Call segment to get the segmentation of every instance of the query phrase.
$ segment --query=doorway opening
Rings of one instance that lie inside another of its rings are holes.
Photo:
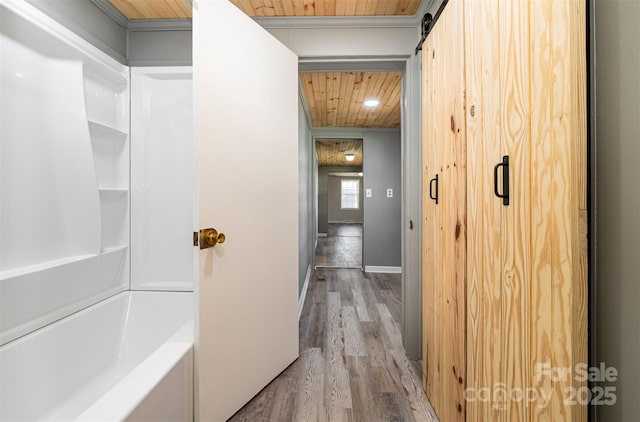
[[[315,253],[315,268],[329,268],[362,269],[364,206],[363,155],[363,139],[316,139],[315,144],[318,166],[318,190],[317,194],[318,214],[318,238]]]

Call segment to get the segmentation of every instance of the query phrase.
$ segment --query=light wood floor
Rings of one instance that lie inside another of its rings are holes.
[[[400,276],[396,274],[368,274],[352,269],[318,269],[312,274],[300,322],[300,356],[297,360],[233,417],[231,421],[299,421],[303,422],[322,421],[412,421],[425,422],[438,421],[423,391],[419,363],[407,360],[403,346],[400,331]]]
[[[362,224],[343,224],[329,223],[327,231],[327,237],[322,237],[318,239],[316,253],[316,268],[326,267],[341,268],[361,268],[362,264]]]

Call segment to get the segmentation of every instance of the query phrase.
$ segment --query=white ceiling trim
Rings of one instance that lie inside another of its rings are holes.
[[[420,19],[416,19],[416,16],[308,16],[300,17],[289,16],[285,17],[254,17],[253,19],[264,28],[269,29],[324,29],[329,28],[333,29],[356,28],[415,28],[419,23]]]
[[[299,57],[299,72],[356,72],[360,71],[379,72],[397,71],[404,72],[406,65],[406,61],[410,56],[387,56],[381,57],[378,56],[374,57],[359,57],[356,59],[346,59],[343,57]]]

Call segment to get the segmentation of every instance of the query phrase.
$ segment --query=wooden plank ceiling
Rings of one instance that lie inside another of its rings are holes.
[[[396,15],[415,15],[421,0],[294,0],[230,0],[238,7],[250,16],[264,17],[271,16],[373,16]]]
[[[401,76],[400,72],[302,72],[301,76],[313,126],[318,127],[364,127],[395,128],[400,127],[400,112]],[[369,99],[376,99],[381,102],[377,107],[367,107],[362,103]]]
[[[316,139],[316,149],[318,164],[320,166],[338,166],[361,167],[363,163],[362,148],[362,139]],[[345,159],[346,154],[354,154],[354,160],[350,162]]]
[[[250,16],[260,17],[279,16],[397,16],[415,15],[421,0],[266,0],[231,0],[231,2]],[[110,0],[108,1],[129,19],[180,19],[191,18],[191,6],[187,0]]]
[[[150,19],[190,19],[192,15],[191,5],[185,0],[108,0],[111,4],[129,19],[133,20]]]

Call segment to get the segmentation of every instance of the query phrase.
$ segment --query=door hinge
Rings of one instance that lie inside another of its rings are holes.
[[[197,232],[193,232],[193,246],[199,246],[199,233]]]

